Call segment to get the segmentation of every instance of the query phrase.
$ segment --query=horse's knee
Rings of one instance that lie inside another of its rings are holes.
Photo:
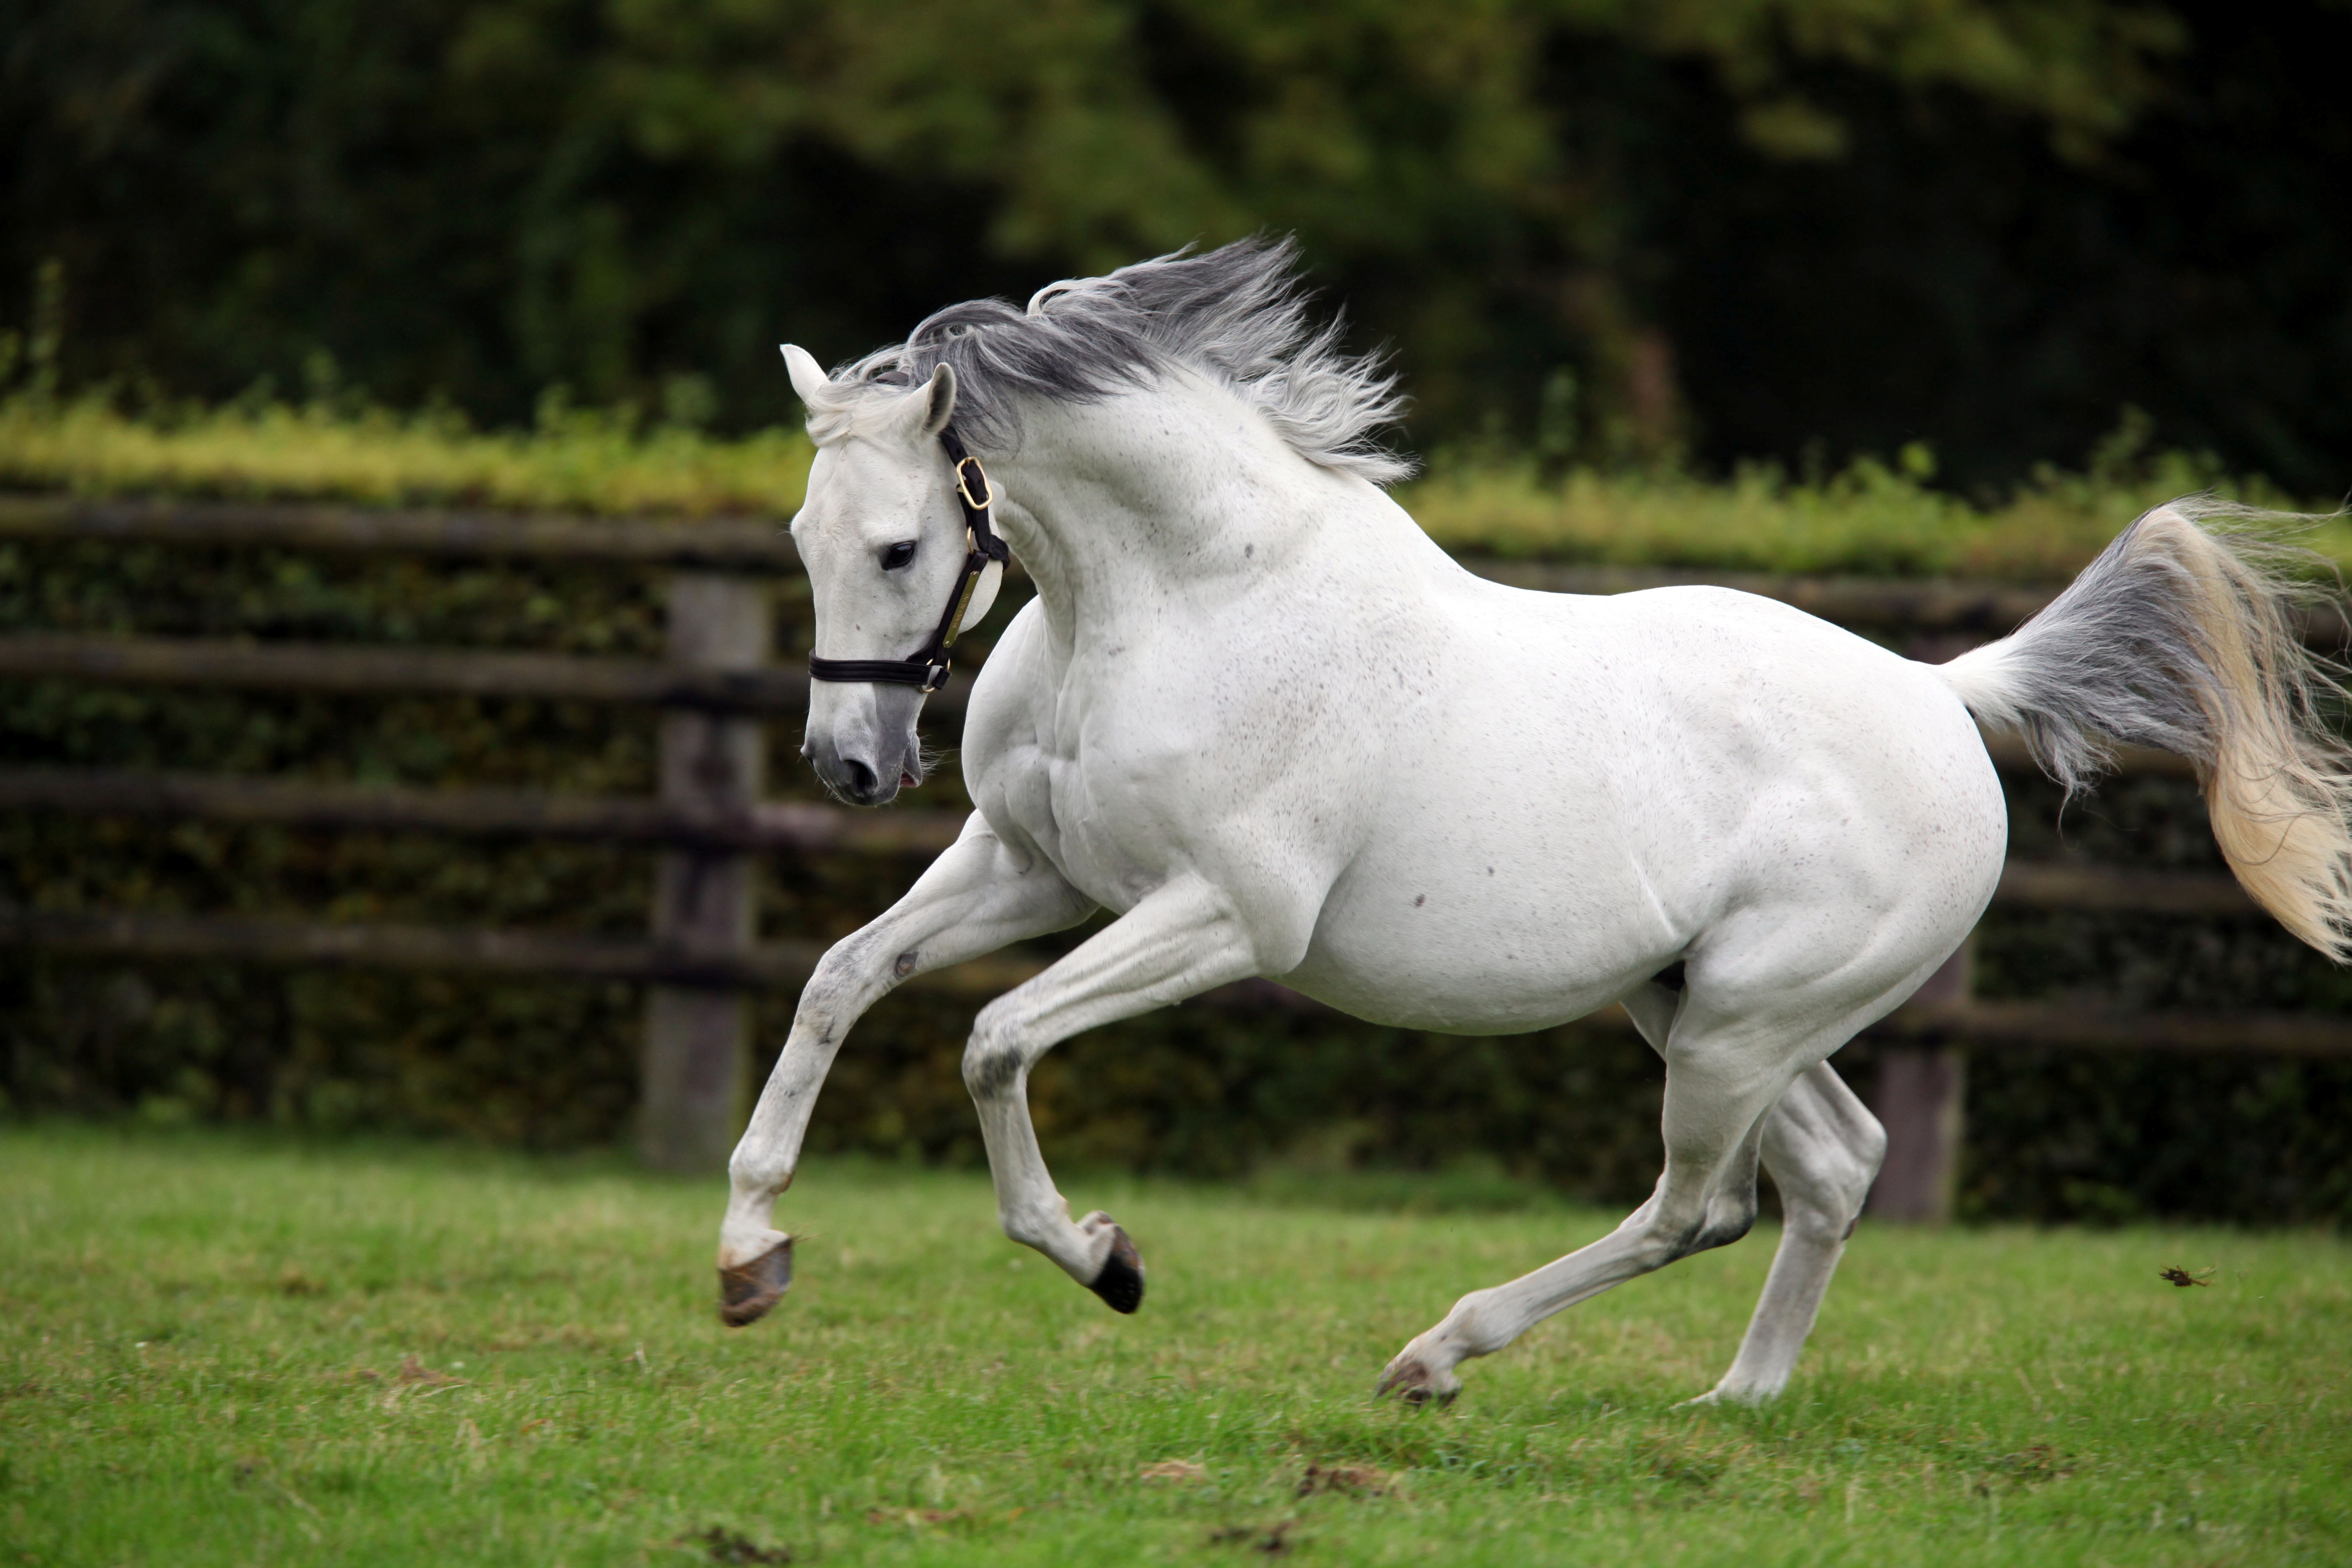
[[[843,1001],[857,992],[874,966],[870,952],[875,938],[863,929],[833,943],[819,958],[803,986],[795,1010],[794,1029],[830,1041],[834,1037]]]
[[[988,1100],[1001,1097],[1018,1084],[1028,1064],[1023,1043],[1012,1029],[984,1009],[973,1026],[962,1060],[962,1077],[974,1100]]]

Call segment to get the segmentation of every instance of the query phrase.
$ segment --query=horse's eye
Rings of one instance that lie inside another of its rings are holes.
[[[915,542],[903,542],[892,545],[884,552],[882,558],[883,570],[893,571],[903,568],[912,561],[918,548]]]

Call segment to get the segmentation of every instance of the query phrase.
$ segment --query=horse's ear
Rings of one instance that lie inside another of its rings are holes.
[[[819,390],[828,385],[828,378],[814,357],[796,344],[786,343],[780,346],[794,389],[804,404],[813,404]]]
[[[889,424],[910,442],[919,445],[935,438],[952,418],[957,400],[958,385],[955,371],[943,362],[937,366],[928,381],[898,399],[889,414]]]
[[[923,438],[936,437],[952,418],[958,394],[957,376],[951,366],[944,362],[937,366],[925,390],[927,398],[921,429]]]

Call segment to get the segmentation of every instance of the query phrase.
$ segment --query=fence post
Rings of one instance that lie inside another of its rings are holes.
[[[1958,1045],[1921,1046],[1890,1045],[1881,1052],[1878,1083],[1871,1105],[1888,1134],[1887,1153],[1865,1206],[1874,1217],[1899,1222],[1941,1225],[1950,1219],[1965,1131],[1966,1051]],[[1916,1001],[1958,1005],[1969,998],[1971,937],[1918,989]]]
[[[639,1146],[645,1163],[658,1169],[692,1173],[722,1169],[740,1128],[750,1055],[748,999],[740,990],[657,984],[649,990],[640,1087]],[[750,953],[755,941],[754,861],[741,853],[680,848],[659,857],[652,921],[654,942],[694,954]],[[668,807],[717,816],[747,816],[763,792],[763,736],[758,721],[673,710],[662,715],[659,747],[659,794]],[[680,571],[670,578],[667,647],[670,661],[697,668],[742,669],[766,663],[771,642],[767,584],[759,579],[721,573]]]

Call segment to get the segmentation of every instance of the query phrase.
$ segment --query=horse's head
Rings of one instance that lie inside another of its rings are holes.
[[[953,369],[941,363],[926,384],[896,397],[884,394],[840,421],[820,440],[803,504],[790,529],[811,583],[817,654],[830,661],[905,661],[938,633],[968,558],[967,526],[957,498],[955,471],[939,438],[953,414],[958,388]],[[803,753],[831,793],[855,805],[879,805],[924,778],[915,724],[925,692],[915,684],[821,679],[813,680]],[[782,349],[795,389],[813,410],[833,411],[836,391],[812,356],[793,344]],[[986,614],[1002,574],[990,570],[975,586],[961,624],[974,625]]]

